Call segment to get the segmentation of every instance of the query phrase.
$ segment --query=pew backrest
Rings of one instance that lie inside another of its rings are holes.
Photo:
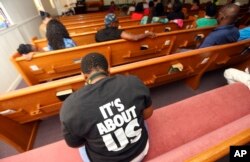
[[[224,58],[237,59],[233,62],[227,62],[224,67],[246,61],[250,62],[250,53],[249,51],[243,54],[238,52],[250,46],[250,40],[242,41],[241,42],[199,49],[171,55],[154,58],[118,66],[110,68],[110,74],[115,75],[119,74],[126,75],[135,75],[139,78],[149,87],[153,87],[183,79],[193,88],[197,88],[202,75],[212,67],[214,63],[220,63],[221,60],[220,55],[225,53]],[[61,104],[62,94],[66,91],[73,92],[84,86],[85,81],[82,75],[75,76],[40,84],[14,91],[1,95],[0,102],[0,112],[5,116],[19,123],[24,123],[36,120],[53,115],[58,114]],[[173,66],[178,64],[182,65],[182,69],[178,71],[172,71]]]
[[[54,51],[44,52],[38,53],[34,55],[32,60],[27,61],[22,58],[11,58],[12,62],[21,74],[28,85],[32,85],[37,84],[51,80],[57,79],[73,75],[80,74],[80,59],[85,55],[90,52],[98,52],[103,54],[107,59],[111,67],[115,66],[129,63],[141,60],[167,55],[176,52],[179,47],[187,46],[190,44],[195,44],[196,40],[196,36],[201,34],[206,35],[214,28],[210,27],[208,28],[192,29],[182,30],[174,32],[164,33],[158,33],[156,37],[152,39],[150,38],[143,39],[135,42],[123,40],[123,39],[105,42],[97,43],[59,50]]]
[[[94,24],[90,25],[82,26],[67,28],[68,32],[72,34],[82,33],[87,32],[93,31],[97,31],[103,28],[104,28],[104,23],[97,23],[99,24]],[[184,20],[184,24],[182,28],[178,27],[175,26],[178,26],[174,23],[170,23],[172,22],[166,24],[166,26],[170,26],[168,27],[170,28],[165,30],[177,29],[181,29],[192,28],[192,26],[193,20]],[[126,27],[131,27],[136,25],[140,25],[140,21],[136,20],[127,20],[120,23],[119,24],[119,28],[124,29],[128,28]]]
[[[192,20],[186,20],[185,19],[183,28],[178,27],[177,24],[176,24],[172,22],[165,24],[158,23],[154,24],[138,25],[137,25],[121,28],[125,31],[134,34],[139,34],[144,33],[147,31],[151,31],[157,33],[174,31],[179,30],[188,29],[193,27],[191,26],[193,22]],[[75,42],[78,46],[83,45],[94,43],[96,42],[95,39],[95,35],[97,31],[92,31],[90,32],[71,34],[71,37]],[[42,51],[46,46],[47,48],[48,43],[46,39],[37,39],[37,37],[33,37],[31,41],[34,46],[39,50]]]
[[[66,28],[81,26],[95,24],[102,23],[104,22],[104,18],[97,18],[93,19],[91,18],[87,20],[78,21],[66,22],[63,23]],[[119,22],[121,22],[131,20],[131,17],[129,16],[123,16],[125,17],[120,17],[118,18]]]

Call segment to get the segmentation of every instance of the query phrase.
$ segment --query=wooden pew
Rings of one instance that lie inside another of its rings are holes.
[[[248,40],[230,44],[204,48],[171,55],[154,58],[123,65],[112,67],[109,69],[111,75],[121,74],[124,75],[136,75],[149,87],[153,87],[183,79],[186,79],[186,83],[194,89],[198,87],[201,76],[215,64],[220,64],[221,60],[221,55],[232,60],[232,62],[228,61],[224,66],[225,67],[238,64],[245,62],[250,62],[250,50],[246,53],[242,53],[245,49],[245,48],[250,46],[250,40]],[[21,124],[57,114],[61,105],[61,101],[57,95],[60,92],[71,89],[73,92],[85,85],[85,81],[82,75],[78,75],[76,76],[70,77],[45,83],[36,85],[10,92],[1,95],[0,102],[0,113],[7,110],[13,113],[3,115]],[[177,64],[182,64],[183,69],[178,72],[170,70]]]
[[[157,33],[172,31],[191,28],[192,22],[193,24],[192,20],[186,20],[185,19],[183,28],[178,27],[175,23],[171,22],[166,24],[157,23],[153,24],[139,25],[137,25],[121,28],[127,32],[135,34],[140,34],[145,32],[146,31],[151,31]],[[72,39],[75,41],[78,46],[83,45],[94,43],[96,42],[95,39],[95,35],[97,31],[93,31],[91,32],[81,33],[75,34],[71,34]],[[35,36],[31,41],[34,46],[39,50],[42,51],[45,46],[46,48],[47,44],[48,44],[46,39],[40,39],[38,40]]]
[[[249,140],[250,135],[249,128],[250,121],[249,108],[250,104],[248,101],[250,94],[248,88],[240,83],[221,87],[216,89],[164,107],[155,110],[153,116],[147,120],[149,135],[150,142],[150,148],[147,155],[142,162],[181,161],[185,161],[191,157],[219,143],[220,147],[216,147],[210,150],[207,161],[213,161],[214,157],[222,156],[221,152],[228,151],[229,145],[237,145],[246,144]],[[2,159],[1,162],[22,162],[33,161],[48,162],[61,161],[66,162],[71,161],[78,162],[82,162],[77,148],[74,149],[67,146],[64,140],[50,144],[25,153]],[[203,158],[197,158],[191,161],[200,162]],[[192,123],[190,127],[186,128],[185,122]],[[223,103],[221,100],[232,101]],[[15,132],[11,127],[9,131]],[[220,141],[228,141],[221,144]],[[216,112],[216,116],[214,118],[214,112]],[[162,122],[167,122],[162,126]],[[196,130],[200,128],[200,132]],[[154,148],[158,146],[158,150]],[[226,116],[224,111],[227,111]],[[2,121],[0,117],[0,124]],[[175,125],[172,124],[174,121]]]
[[[186,79],[186,83],[193,88],[197,88],[202,75],[212,67],[214,63],[220,64],[221,59],[219,57],[222,53],[229,57],[231,60],[236,59],[232,62],[228,61],[224,66],[228,66],[231,64],[236,64],[244,62],[250,62],[250,52],[244,53],[245,48],[250,46],[250,40],[235,43],[205,48],[195,50],[172,55],[155,58],[110,68],[111,75],[121,74],[126,75],[137,75],[148,87],[152,87],[183,79]],[[20,133],[33,130],[35,122],[27,130],[23,124],[35,121],[53,115],[58,114],[63,100],[65,96],[60,95],[70,90],[73,92],[84,86],[85,81],[82,75],[76,76],[41,84],[2,94],[0,100],[0,111],[4,118],[0,118],[0,123],[4,124],[4,121],[11,120],[10,124],[15,122],[19,123],[9,128],[13,128],[18,127]],[[4,140],[11,144],[16,148],[20,148],[21,143],[17,142],[20,138],[14,137],[14,139],[0,137]],[[170,73],[170,69],[176,64],[180,64],[184,67],[182,71]],[[21,138],[31,139],[29,135],[26,134],[21,136]],[[4,131],[0,133],[4,133],[8,138],[9,134]],[[1,130],[5,130],[1,127],[7,128],[0,124]],[[24,146],[27,146],[28,140],[26,140]],[[8,140],[15,140],[10,143]],[[34,134],[30,136],[33,138]],[[9,113],[2,113],[7,112]]]
[[[87,25],[80,25],[82,24],[78,25],[78,24],[73,27],[67,27],[68,32],[71,33],[81,33],[93,31],[97,31],[105,27],[104,22],[99,23]],[[121,28],[129,26],[138,25],[140,25],[140,21],[138,20],[124,20],[119,23],[119,27]]]
[[[108,12],[104,11],[105,12],[95,12],[91,13],[81,14],[66,16],[62,16],[58,18],[60,21],[65,20],[81,19],[87,19],[95,17],[102,16],[104,17]]]
[[[80,58],[90,52],[99,52],[103,54],[107,59],[111,67],[119,65],[161,56],[170,54],[175,52],[180,47],[186,47],[194,44],[197,42],[196,37],[201,34],[207,35],[213,30],[213,26],[208,28],[204,28],[183,30],[166,33],[159,33],[155,39],[148,38],[134,42],[121,39],[112,41],[97,43],[60,50],[38,53],[34,55],[32,60],[27,61],[22,58],[11,57],[12,62],[28,85],[32,85],[37,84],[51,80],[69,76],[79,74],[80,72]]]
[[[80,26],[93,24],[102,23],[104,22],[104,18],[102,17],[103,18],[99,18],[93,19],[93,18],[86,20],[80,21],[64,22],[63,23],[66,28]],[[125,16],[121,17],[118,17],[119,22],[121,22],[125,20],[131,20],[131,17],[129,16]]]
[[[93,31],[97,31],[103,28],[104,28],[104,23],[100,23],[98,24],[82,26],[77,27],[67,28],[68,32],[72,34],[88,32]],[[119,24],[119,28],[124,29],[127,27],[131,27],[136,25],[140,25],[140,21],[136,20],[126,20],[128,21],[124,21],[120,23]],[[184,20],[184,24],[183,26],[184,30],[186,28],[191,28],[192,23],[190,23],[194,21],[192,20]],[[164,25],[169,26],[167,25],[172,24],[172,26],[177,26],[173,23],[168,23]]]
[[[218,160],[223,157],[230,154],[230,146],[240,146],[246,144],[250,142],[250,129],[246,129],[248,130],[243,131],[228,139],[222,142],[215,146],[208,149],[207,150],[200,153],[191,158],[187,159],[186,162],[195,162],[200,161],[198,162],[207,161],[214,161]]]
[[[17,151],[22,152],[32,149],[32,148],[36,134],[38,123],[38,121],[30,122],[26,124],[20,124],[2,115],[0,115],[0,139],[10,145],[14,147]]]

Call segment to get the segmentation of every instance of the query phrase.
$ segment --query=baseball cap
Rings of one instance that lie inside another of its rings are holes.
[[[115,14],[111,13],[110,13],[106,15],[104,19],[104,22],[106,26],[107,26],[116,21],[117,21],[117,18]]]

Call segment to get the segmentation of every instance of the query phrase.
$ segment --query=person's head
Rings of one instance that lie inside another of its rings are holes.
[[[235,0],[227,0],[226,4],[228,4],[235,3]]]
[[[154,3],[155,2],[151,1],[149,3],[149,8],[153,8],[154,7]]]
[[[46,12],[40,11],[41,18],[44,24],[47,24],[52,18],[50,14]]]
[[[215,4],[211,3],[209,4],[208,4],[205,10],[206,10],[206,15],[210,17],[214,17],[215,16],[217,12],[217,8]]]
[[[106,15],[104,19],[105,26],[108,27],[118,27],[119,23],[119,22],[115,14],[114,13],[110,13]]]
[[[65,48],[65,47],[64,43],[63,38],[70,38],[69,34],[67,30],[63,24],[59,21],[55,19],[51,19],[47,25],[46,30],[46,36],[49,44],[52,48],[52,49],[56,50],[57,49],[61,49]]]
[[[115,4],[114,0],[113,2],[112,0],[110,3],[111,6],[114,6]]]
[[[25,55],[31,52],[35,51],[35,47],[33,45],[29,44],[20,44],[17,50],[17,52],[23,55]]]
[[[132,6],[136,6],[136,1],[134,0],[131,2]]]
[[[142,13],[144,10],[143,6],[143,2],[138,2],[140,3],[137,3],[135,8],[135,12],[140,13]]]
[[[193,4],[200,5],[200,0],[193,0],[193,2],[192,0]]]
[[[90,53],[83,57],[81,61],[81,70],[83,74],[85,77],[85,79],[89,79],[89,77],[95,73],[101,73],[108,74],[108,63],[106,59],[102,54],[95,52],[91,53]]]
[[[234,24],[237,19],[238,14],[240,9],[240,7],[234,4],[228,4],[226,5],[220,9],[218,15],[217,19],[218,23],[220,26],[225,25],[227,25]]]
[[[155,15],[153,16],[163,16],[164,14],[164,7],[162,3],[157,3],[155,7]]]
[[[180,12],[182,9],[182,3],[179,1],[175,1],[175,3],[173,5],[173,11],[176,12]]]

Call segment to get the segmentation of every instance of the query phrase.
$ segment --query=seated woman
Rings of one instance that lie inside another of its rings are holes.
[[[57,20],[56,19],[51,19],[47,25],[47,30],[46,35],[48,42],[48,50],[55,50],[67,48],[74,47],[76,46],[75,42],[71,39],[67,30],[63,24]]]
[[[215,17],[217,11],[216,10],[216,5],[211,3],[209,4],[208,4],[205,10],[206,10],[206,14],[204,18],[198,18],[200,19],[196,20],[196,24],[195,25],[197,28],[210,26],[214,26],[218,24],[217,19]]]
[[[137,3],[137,4],[135,8],[135,12],[132,13],[131,18],[133,20],[141,20],[144,15],[144,11],[143,4],[144,3],[141,2]]]

